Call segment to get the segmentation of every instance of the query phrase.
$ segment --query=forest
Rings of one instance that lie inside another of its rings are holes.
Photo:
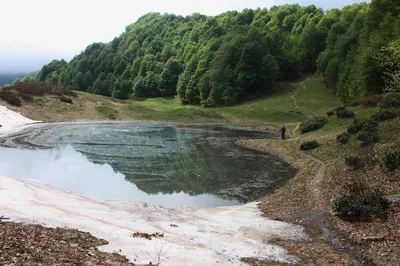
[[[149,13],[140,18],[137,22],[127,26],[122,34],[108,43],[93,43],[69,62],[62,60],[55,60],[44,66],[36,75],[36,80],[61,84],[68,89],[100,94],[121,99],[178,96],[182,104],[191,104],[209,107],[235,104],[248,98],[267,95],[276,91],[275,81],[280,80],[293,80],[304,74],[317,73],[327,86],[332,89],[343,102],[348,102],[386,91],[400,91],[400,0],[372,0],[371,4],[363,3],[325,11],[312,5],[305,7],[294,5],[275,6],[270,9],[231,11],[215,16],[207,16],[196,13],[186,17],[170,14]]]

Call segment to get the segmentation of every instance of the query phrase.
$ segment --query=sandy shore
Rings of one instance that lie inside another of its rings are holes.
[[[232,265],[248,265],[239,260],[243,257],[253,257],[283,262],[295,263],[298,259],[290,254],[280,246],[268,243],[275,239],[300,241],[308,239],[303,227],[264,218],[256,202],[240,206],[226,207],[207,209],[188,207],[177,209],[169,209],[161,207],[149,207],[143,203],[94,200],[25,180],[19,180],[6,177],[0,177],[0,215],[6,215],[13,221],[18,221],[41,224],[52,227],[67,227],[89,232],[95,236],[109,240],[110,244],[101,248],[108,252],[117,252],[125,256],[133,262],[142,264],[151,262],[155,263],[160,258],[163,265]],[[1,127],[0,136],[15,133],[27,125],[35,122],[17,113],[0,106]],[[157,232],[164,233],[164,237],[150,240],[131,237],[136,232],[151,234]]]
[[[19,113],[12,111],[5,107],[0,105],[0,137],[3,137],[17,132],[21,130],[31,124],[39,123],[41,121],[30,120],[32,119],[27,118]]]

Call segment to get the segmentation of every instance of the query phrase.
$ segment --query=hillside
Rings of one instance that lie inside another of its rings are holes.
[[[398,200],[400,185],[399,173],[400,160],[396,152],[400,150],[400,143],[398,138],[400,97],[394,93],[377,97],[367,98],[341,109],[335,109],[342,104],[317,77],[304,77],[296,82],[280,82],[276,85],[281,91],[266,97],[229,107],[209,108],[181,105],[178,98],[164,98],[125,100],[118,100],[108,97],[81,92],[76,95],[66,92],[64,96],[71,99],[72,103],[60,102],[60,95],[47,93],[41,96],[34,96],[28,101],[22,100],[22,106],[18,107],[12,106],[0,100],[1,104],[24,114],[32,119],[49,122],[58,121],[99,120],[122,120],[145,119],[175,122],[196,123],[212,122],[241,125],[249,124],[258,126],[260,130],[276,130],[286,123],[287,130],[287,141],[273,140],[248,140],[237,143],[246,147],[276,154],[299,169],[298,175],[285,186],[272,195],[262,199],[260,207],[267,216],[279,220],[288,221],[305,226],[313,241],[294,243],[276,240],[288,250],[301,258],[304,265],[325,265],[340,261],[343,265],[350,265],[355,261],[365,261],[369,264],[386,265],[398,265],[400,256],[398,239],[400,206]],[[325,125],[320,129],[305,133],[301,133],[305,121],[317,115],[325,118]],[[334,201],[351,196],[356,205],[345,206],[346,200],[340,209],[335,209]],[[316,140],[320,146],[311,150],[303,151],[298,148],[305,142]],[[360,128],[358,133],[354,133],[354,121],[371,121]],[[270,262],[260,262],[247,257],[242,259],[256,265],[270,265]],[[338,136],[349,130],[353,128],[352,134],[339,141]],[[368,198],[378,187],[384,196]],[[345,110],[349,118],[339,118],[340,110]],[[353,164],[347,158],[357,158]],[[391,171],[388,167],[395,167]],[[17,93],[11,89],[11,93]]]
[[[398,90],[398,73],[399,65],[397,55],[400,47],[395,40],[400,36],[399,6],[397,1],[381,0],[374,0],[371,4],[361,3],[326,12],[314,6],[302,7],[298,5],[275,6],[269,10],[265,9],[232,11],[213,17],[196,14],[185,17],[168,14],[162,15],[155,13],[147,14],[134,23],[127,26],[125,32],[108,43],[94,43],[90,45],[70,62],[56,60],[44,66],[37,76],[38,81],[58,82],[68,89],[89,92],[122,99],[133,97],[169,97],[177,95],[182,103],[210,107],[230,105],[245,99],[268,95],[275,91],[274,82],[298,78],[303,73],[317,72],[324,77],[324,82],[331,87],[343,101],[349,102],[387,90]]]

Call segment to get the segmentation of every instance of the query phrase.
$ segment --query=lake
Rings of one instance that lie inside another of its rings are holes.
[[[251,128],[243,128],[209,125],[177,125],[164,123],[142,122],[121,122],[119,123],[63,123],[37,127],[33,128],[27,132],[5,139],[0,150],[0,176],[29,179],[64,190],[98,199],[140,201],[148,204],[169,207],[189,206],[212,207],[243,204],[268,194],[284,184],[295,175],[296,170],[276,156],[236,146],[235,141],[242,139],[259,138],[277,138],[277,134],[255,131]]]

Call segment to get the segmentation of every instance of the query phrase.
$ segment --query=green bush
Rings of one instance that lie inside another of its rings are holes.
[[[350,137],[350,134],[346,132],[343,133],[339,135],[337,135],[337,142],[344,144],[346,144],[348,141]]]
[[[300,149],[304,151],[314,149],[320,146],[320,145],[317,141],[313,140],[315,141],[311,141],[303,142],[305,143],[301,144]]]
[[[393,119],[397,117],[397,113],[393,111],[389,110],[382,110],[377,113],[373,114],[371,117],[372,119],[379,122],[388,120]]]
[[[325,114],[327,114],[327,116],[332,116],[336,113],[333,111],[329,111]]]
[[[395,171],[395,170],[400,168],[400,151],[397,151],[393,153],[388,153],[384,156],[383,160],[383,164],[390,172]]]
[[[354,169],[358,169],[364,166],[363,162],[360,157],[356,156],[348,156],[350,157],[345,157],[345,161],[346,165],[353,168]]]
[[[322,117],[313,117],[303,121],[300,125],[301,134],[302,133],[304,133],[313,131],[317,130],[321,128],[325,125],[327,121],[326,118]]]
[[[372,119],[368,119],[363,122],[362,127],[357,136],[358,140],[362,141],[362,145],[367,145],[372,144],[379,141],[378,130],[378,123]]]
[[[62,102],[68,103],[72,104],[73,103],[72,99],[69,98],[65,96],[61,96],[60,98],[59,96],[59,100]]]
[[[353,111],[346,109],[340,109],[342,110],[337,110],[336,112],[336,116],[339,118],[345,118],[343,119],[351,118],[355,116],[355,113]]]
[[[333,204],[333,208],[337,215],[338,216],[344,219],[355,218],[370,217],[372,216],[383,217],[387,215],[388,205],[388,201],[385,197],[384,193],[380,189],[376,189],[363,193],[356,193],[342,196],[334,200]]]
[[[351,134],[353,134],[357,133],[361,130],[364,123],[365,123],[366,119],[361,120],[359,119],[354,119],[352,124],[348,127],[347,132]]]
[[[17,95],[18,94],[16,94],[9,90],[1,90],[0,93],[0,99],[1,99],[7,102],[8,104],[19,107],[22,106],[22,102],[21,101]]]

